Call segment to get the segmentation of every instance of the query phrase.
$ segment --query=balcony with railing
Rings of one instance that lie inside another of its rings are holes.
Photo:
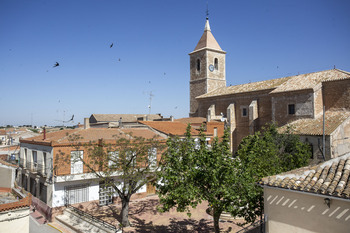
[[[19,162],[19,166],[23,168],[25,168],[26,163],[25,162],[23,159],[20,159]]]
[[[42,176],[46,176],[48,175],[50,170],[47,165],[41,163],[31,162],[27,162],[25,168],[29,170],[30,172],[35,173],[41,174]]]

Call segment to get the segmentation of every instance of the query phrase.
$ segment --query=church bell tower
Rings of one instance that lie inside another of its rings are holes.
[[[219,88],[226,86],[225,69],[225,56],[226,52],[222,50],[211,32],[208,18],[207,16],[204,32],[193,52],[189,53],[190,59],[190,110],[189,117],[198,117],[199,115],[198,110],[199,106],[196,97],[207,93]]]

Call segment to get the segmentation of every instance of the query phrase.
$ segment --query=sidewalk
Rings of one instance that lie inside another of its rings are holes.
[[[43,225],[41,224],[46,224],[46,225],[51,227],[59,231],[59,232],[66,233],[74,233],[76,232],[66,226],[56,221],[54,222],[48,222],[42,214],[38,211],[33,212],[33,206],[30,206],[30,211],[31,211],[30,215],[38,224]]]

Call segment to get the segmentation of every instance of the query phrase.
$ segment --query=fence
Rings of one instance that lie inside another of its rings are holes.
[[[112,231],[117,232],[118,229],[113,225],[98,218],[77,208],[70,205],[66,207],[70,209],[74,212],[78,214],[78,215],[93,221],[100,224],[109,229],[114,230]]]
[[[263,220],[259,220],[244,228],[237,232],[238,233],[265,233],[265,221]]]

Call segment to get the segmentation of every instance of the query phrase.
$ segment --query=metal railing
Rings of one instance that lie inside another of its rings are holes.
[[[41,163],[37,164],[38,169],[37,172],[43,176],[47,176],[48,175],[50,170],[47,165],[43,164],[39,164]]]
[[[29,170],[29,171],[34,173],[38,173],[44,176],[47,176],[49,172],[49,169],[47,165],[45,167],[45,164],[32,162],[26,162],[26,164],[25,168]],[[24,165],[19,164],[22,166]]]
[[[23,168],[24,168],[26,164],[25,163],[23,159],[20,159],[19,162],[19,166]]]
[[[38,163],[32,162],[28,162],[27,160],[26,165],[26,169],[27,169],[31,172],[37,172],[38,168]]]
[[[257,232],[264,233],[265,231],[265,223],[264,218],[263,220],[259,220],[246,227],[245,227],[242,229],[236,232],[239,233],[248,233],[252,232],[256,233]]]
[[[69,205],[66,207],[71,209],[71,210],[79,215],[84,217],[88,219],[96,222],[100,224],[109,229],[114,230],[112,231],[117,232],[118,228],[115,226],[109,223],[94,216],[79,209],[73,206]]]

